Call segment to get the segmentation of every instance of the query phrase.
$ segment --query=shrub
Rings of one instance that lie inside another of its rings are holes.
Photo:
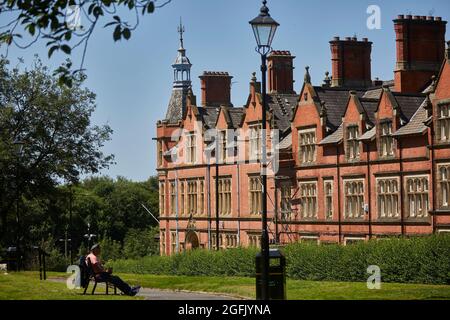
[[[330,281],[366,281],[369,276],[367,269],[370,264],[380,266],[382,282],[400,282],[442,284],[450,284],[450,235],[432,235],[434,236],[381,240],[373,240],[345,246],[339,245],[317,245],[302,243],[293,243],[282,248],[286,258],[287,264],[286,268],[287,276],[294,279]],[[116,272],[147,273],[152,274],[201,276],[255,276],[255,257],[259,250],[255,248],[238,248],[220,251],[194,250],[171,256],[154,256],[146,257],[136,260],[118,260],[111,262]]]

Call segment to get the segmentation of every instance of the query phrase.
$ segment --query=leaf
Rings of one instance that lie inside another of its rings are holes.
[[[28,30],[31,35],[34,36],[35,32],[35,25],[36,24],[32,23],[28,25]]]
[[[154,3],[153,1],[149,3],[147,7],[147,13],[153,13],[155,8]]]
[[[49,49],[48,54],[49,59],[52,55],[54,51],[59,49],[59,47],[57,44],[56,46],[53,46]]]
[[[114,41],[117,41],[121,39],[121,34],[122,36],[121,30],[121,26],[119,25],[117,25],[114,31],[113,36]]]
[[[111,22],[110,22],[104,25],[104,29],[105,28],[111,25],[117,24],[117,22],[113,21]]]
[[[64,45],[61,46],[61,50],[65,53],[69,55],[71,54],[71,49],[69,45],[64,44]]]
[[[124,28],[123,32],[122,33],[125,39],[128,40],[130,38],[131,34],[130,29],[128,28]]]

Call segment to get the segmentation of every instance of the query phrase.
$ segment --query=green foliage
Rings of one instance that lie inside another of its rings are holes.
[[[14,44],[21,48],[27,48],[39,41],[45,41],[49,58],[58,51],[70,56],[76,49],[80,49],[82,54],[80,67],[72,72],[72,64],[64,63],[55,70],[61,83],[71,87],[78,74],[83,71],[83,65],[89,40],[96,27],[102,21],[103,27],[113,26],[113,38],[115,42],[123,38],[129,41],[132,31],[136,30],[139,24],[140,16],[153,13],[156,8],[162,8],[172,0],[105,0],[91,1],[59,0],[37,1],[9,0],[0,2],[0,15],[9,21],[0,28],[0,47],[4,45],[9,46]],[[127,21],[130,17],[132,22]],[[108,22],[104,24],[106,18]]]
[[[287,276],[293,279],[323,281],[350,281],[365,282],[369,276],[367,269],[369,265],[378,265],[381,270],[381,277],[383,282],[443,284],[450,284],[450,235],[434,235],[432,236],[400,239],[376,240],[344,246],[340,245],[316,245],[304,243],[296,243],[285,246],[282,250],[285,255],[287,263]],[[154,256],[136,260],[118,260],[110,263],[116,272],[167,275],[206,276],[255,276],[255,257],[258,252],[256,248],[238,248],[221,251],[195,250],[172,256]]]
[[[155,235],[159,234],[159,228],[155,227],[149,230],[131,229],[127,232],[124,241],[123,253],[125,258],[131,259],[135,259],[143,257],[157,254],[158,252],[159,243],[155,239]]]
[[[106,263],[111,260],[117,260],[122,258],[122,247],[120,242],[118,241],[113,240],[110,238],[104,238],[99,242],[101,249],[101,255],[102,260]]]

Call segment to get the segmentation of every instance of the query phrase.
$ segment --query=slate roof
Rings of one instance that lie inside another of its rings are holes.
[[[279,148],[280,150],[287,149],[291,148],[292,144],[292,132],[289,132],[289,133],[285,138],[281,140],[279,144]]]
[[[219,108],[215,107],[198,107],[198,109],[203,120],[203,122],[207,128],[214,128],[217,120]]]
[[[169,102],[165,119],[168,123],[173,124],[177,123],[182,120],[183,112],[185,110],[186,106],[187,89],[179,88],[174,88]]]
[[[241,124],[244,112],[244,108],[242,107],[231,107],[233,108],[228,108],[233,128],[237,128],[240,127],[240,123]]]
[[[409,122],[394,133],[393,136],[402,136],[416,134],[420,134],[424,133],[427,129],[427,127],[424,123],[427,119],[427,110],[423,107],[426,105],[426,101],[424,101],[411,118]]]
[[[424,94],[415,94],[415,95],[396,93],[398,92],[392,92],[393,95],[399,106],[401,110],[403,115],[408,119],[406,120],[410,120],[412,116],[413,116],[425,99],[426,98]]]
[[[283,131],[288,130],[291,126],[291,119],[293,115],[293,111],[298,101],[299,95],[293,94],[269,94],[267,104],[270,111],[274,113],[274,118],[277,128]]]
[[[378,100],[376,99],[370,99],[360,98],[361,105],[363,106],[364,110],[367,115],[369,119],[372,124],[375,124],[376,121],[375,116],[375,112],[377,108],[378,104]]]
[[[343,140],[343,124],[341,123],[339,127],[331,134],[327,136],[319,142],[319,145],[333,144],[338,143]]]
[[[374,125],[374,127],[364,133],[364,134],[358,139],[362,141],[374,139],[372,138],[375,137],[376,133],[376,128]]]
[[[314,89],[316,92],[320,101],[325,103],[327,114],[327,120],[332,129],[335,129],[339,127],[342,121],[342,117],[345,111],[349,96],[349,89],[323,87],[319,86],[315,86]],[[357,95],[361,98],[364,94],[364,91],[357,91]]]

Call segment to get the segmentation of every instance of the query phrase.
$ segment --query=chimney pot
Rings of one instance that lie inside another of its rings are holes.
[[[398,15],[397,18],[400,19],[404,19],[404,15]]]
[[[413,18],[413,20],[419,20],[420,18],[420,16],[414,15]]]
[[[434,21],[434,17],[432,16],[427,16],[427,20],[432,21]]]
[[[406,15],[406,19],[412,19],[412,15]]]
[[[435,21],[442,21],[442,17],[435,17]]]

